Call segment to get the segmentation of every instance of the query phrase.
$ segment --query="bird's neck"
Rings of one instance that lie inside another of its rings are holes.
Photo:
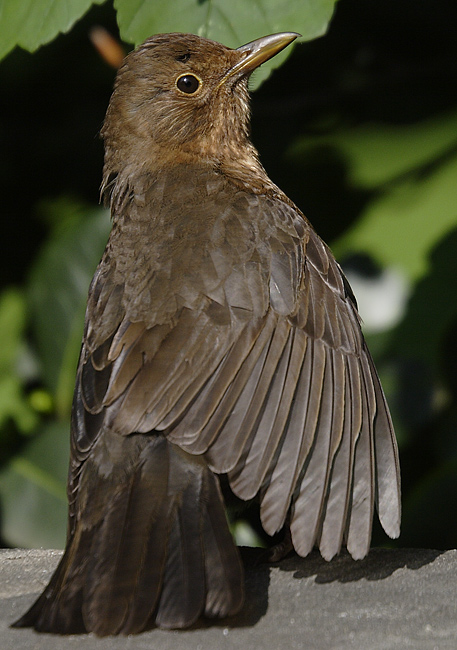
[[[259,160],[257,152],[253,145],[248,140],[242,144],[238,143],[230,144],[219,143],[219,147],[201,147],[197,149],[193,146],[174,148],[166,148],[159,145],[151,146],[142,154],[130,159],[125,155],[119,155],[122,149],[107,147],[103,174],[102,193],[110,194],[110,187],[114,179],[118,191],[123,187],[134,188],[138,179],[142,179],[146,175],[156,177],[166,170],[178,165],[187,166],[194,169],[199,167],[203,170],[213,169],[215,173],[224,175],[227,179],[243,189],[257,194],[266,193],[277,189],[268,176]]]

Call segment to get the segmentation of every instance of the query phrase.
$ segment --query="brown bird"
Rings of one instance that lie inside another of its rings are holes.
[[[281,32],[233,49],[190,34],[157,34],[128,55],[119,72],[102,132],[106,149],[102,190],[111,208],[114,227],[90,288],[72,412],[68,537],[65,553],[46,590],[16,625],[58,633],[93,632],[100,635],[136,633],[151,627],[183,628],[202,617],[227,617],[239,611],[243,602],[243,569],[227,524],[218,476],[226,474],[233,493],[244,500],[259,499],[262,526],[270,536],[288,525],[296,553],[305,557],[316,545],[328,560],[345,544],[354,558],[363,558],[369,550],[374,505],[387,535],[399,535],[400,505],[398,454],[391,420],[378,377],[362,335],[355,299],[337,262],[301,212],[268,177],[249,138],[248,77],[253,70],[292,42],[298,34]]]

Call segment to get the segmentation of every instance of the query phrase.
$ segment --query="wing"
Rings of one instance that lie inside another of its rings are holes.
[[[274,249],[270,262],[270,307],[261,325],[255,327],[256,339],[239,339],[196,397],[190,409],[169,433],[170,438],[194,453],[204,453],[214,472],[227,472],[230,484],[236,496],[248,500],[260,494],[262,524],[267,533],[273,534],[282,528],[289,512],[293,544],[299,554],[305,556],[317,544],[326,560],[338,553],[344,539],[353,558],[363,558],[369,550],[374,504],[385,531],[392,537],[399,536],[400,494],[398,455],[391,419],[374,365],[362,335],[355,300],[348,284],[330,251],[308,226],[299,243],[292,237]],[[303,260],[303,272],[299,283],[295,282],[296,260]],[[291,289],[299,284],[292,308]],[[169,428],[173,422],[169,419],[165,423]]]
[[[289,512],[294,547],[303,556],[317,543],[326,559],[338,552],[344,539],[353,557],[363,557],[368,550],[375,503],[383,526],[389,536],[398,536],[400,513],[397,451],[391,420],[377,375],[362,335],[355,302],[344,276],[330,252],[295,207],[280,197],[257,196],[227,186],[223,180],[206,179],[206,192],[181,221],[181,231],[167,226],[172,219],[162,212],[161,249],[152,240],[143,242],[144,253],[125,261],[129,244],[125,222],[122,227],[122,250],[116,251],[116,228],[92,286],[85,337],[78,373],[73,422],[72,493],[77,489],[79,470],[102,425],[120,433],[159,431],[191,454],[203,454],[216,473],[227,473],[233,492],[243,499],[260,496],[262,525],[270,535],[281,529]],[[142,194],[141,214],[145,214],[148,192],[165,192],[156,186]],[[135,221],[135,203],[129,206],[131,221]],[[124,268],[113,268],[113,260],[121,260]],[[176,206],[166,206],[170,216],[176,213]],[[148,267],[148,259],[153,257],[155,266]],[[128,290],[132,276],[137,284]]]

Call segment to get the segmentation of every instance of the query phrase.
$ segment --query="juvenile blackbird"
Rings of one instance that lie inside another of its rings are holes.
[[[233,493],[244,500],[259,498],[262,526],[271,535],[288,525],[295,551],[305,557],[316,545],[328,561],[345,545],[355,559],[364,557],[369,549],[374,504],[387,535],[399,535],[400,505],[398,454],[391,420],[378,377],[362,335],[354,296],[337,262],[301,212],[268,177],[249,138],[248,76],[255,68],[291,43],[298,34],[282,33],[264,37],[234,50],[191,34],[154,35],[127,57],[119,72],[102,131],[106,150],[102,189],[111,210],[114,227],[90,288],[72,412],[68,535],[65,553],[46,590],[16,625],[57,633],[131,634],[151,627],[180,628],[193,624],[200,616],[223,617],[235,614],[243,604],[243,571],[238,552],[228,529],[218,475],[226,474]]]

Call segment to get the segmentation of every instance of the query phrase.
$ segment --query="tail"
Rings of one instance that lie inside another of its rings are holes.
[[[155,626],[166,628],[188,627],[201,616],[224,617],[235,614],[243,603],[243,572],[238,552],[229,531],[218,480],[202,458],[190,455],[160,436],[135,435],[124,437],[105,431],[84,463],[77,496],[76,521],[69,536],[65,552],[47,588],[25,615],[13,627],[33,627],[39,631],[65,634],[91,632],[100,636],[137,633]]]

